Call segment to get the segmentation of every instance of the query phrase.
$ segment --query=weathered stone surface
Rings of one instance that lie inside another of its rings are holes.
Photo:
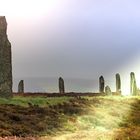
[[[11,45],[7,37],[7,33],[6,35],[7,29],[7,24],[6,20],[4,16],[0,16],[0,97],[3,97],[8,98],[12,96],[12,72],[11,55]]]
[[[105,89],[105,93],[108,95],[112,95],[112,94],[111,90],[109,86],[106,86]]]
[[[104,78],[105,77],[101,76],[99,78],[99,92],[102,93],[104,92],[104,88],[105,84]]]
[[[65,93],[64,81],[63,78],[60,77],[59,80],[59,93],[63,93],[61,94]]]
[[[18,93],[24,93],[24,80],[22,80],[19,82],[18,89]]]
[[[137,87],[136,83],[135,74],[136,73],[132,72],[130,74],[130,94],[134,96],[137,95]]]
[[[121,81],[120,74],[118,72],[116,75],[116,91],[117,93],[121,93]]]

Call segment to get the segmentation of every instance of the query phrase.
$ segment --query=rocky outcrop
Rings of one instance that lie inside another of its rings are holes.
[[[12,72],[11,55],[11,45],[7,37],[7,24],[6,20],[4,16],[0,16],[0,97],[3,97],[8,98],[12,96]]]
[[[24,80],[22,80],[19,82],[18,89],[18,93],[24,93]]]
[[[59,80],[59,93],[63,94],[64,93],[65,93],[64,81],[63,78],[60,77]]]

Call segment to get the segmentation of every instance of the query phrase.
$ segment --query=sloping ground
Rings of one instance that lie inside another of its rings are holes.
[[[76,123],[73,125],[77,127],[77,131],[75,133],[67,134],[62,134],[64,135],[54,137],[52,140],[103,140],[140,140],[140,98],[138,97],[133,98],[125,97],[115,97],[117,98],[111,97],[107,97],[103,98],[99,98],[93,99],[89,102],[93,102],[93,104],[90,104],[90,107],[88,107],[89,112],[87,114],[80,116],[78,116]]]
[[[47,105],[42,107],[29,103],[28,107],[16,105],[8,105],[0,104],[0,136],[4,137],[8,136],[7,139],[24,140],[38,140],[95,140],[132,140],[130,139],[140,140],[140,97],[117,97],[112,96],[108,97],[100,97],[72,98],[62,103],[58,103],[54,105]],[[2,137],[0,140],[5,140]],[[18,137],[11,137],[16,135]],[[32,135],[33,137],[28,138]]]

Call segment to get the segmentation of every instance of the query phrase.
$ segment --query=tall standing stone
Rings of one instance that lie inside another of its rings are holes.
[[[136,73],[132,72],[130,74],[130,94],[135,96],[136,94],[137,96],[137,87],[136,83],[135,74]]]
[[[102,93],[104,92],[105,83],[104,78],[105,77],[101,76],[99,78],[99,92]]]
[[[120,74],[118,72],[116,75],[116,91],[117,93],[121,93],[121,81]]]
[[[0,16],[0,97],[8,98],[12,96],[12,71],[11,54],[11,45],[8,39],[7,34],[7,24],[5,16]]]
[[[24,93],[24,80],[22,80],[19,82],[18,89],[18,93]]]
[[[65,93],[64,81],[63,78],[60,77],[59,80],[59,93],[63,93],[61,94]]]

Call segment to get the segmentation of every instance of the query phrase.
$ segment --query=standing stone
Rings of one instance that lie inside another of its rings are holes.
[[[19,83],[18,88],[18,93],[24,93],[24,81],[22,79]]]
[[[6,16],[0,16],[0,97],[2,97],[7,98],[12,97],[12,71],[11,54],[11,45],[8,39],[7,34],[7,23],[5,17]]]
[[[109,86],[106,86],[105,89],[105,93],[108,95],[112,95],[112,94],[111,90]]]
[[[116,93],[121,93],[121,81],[120,74],[118,72],[116,75]]]
[[[135,74],[136,73],[132,72],[130,74],[130,94],[134,96],[137,95],[137,87],[136,83]]]
[[[65,93],[64,81],[60,76],[59,81],[59,93],[63,93],[61,94]]]
[[[99,92],[102,93],[104,92],[104,88],[105,84],[104,78],[105,77],[101,76],[99,78]]]

